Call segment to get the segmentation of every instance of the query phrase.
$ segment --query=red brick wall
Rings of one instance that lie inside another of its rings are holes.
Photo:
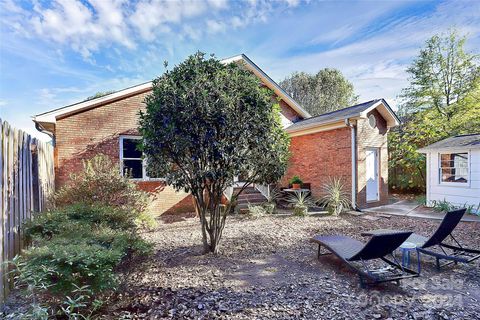
[[[290,146],[291,156],[287,172],[281,182],[283,186],[287,185],[289,180],[292,176],[297,175],[302,179],[304,183],[310,183],[313,196],[319,198],[322,194],[321,189],[323,184],[329,182],[329,178],[338,177],[342,178],[347,192],[351,195],[351,137],[350,128],[346,127],[337,129],[309,134],[300,136],[292,137]]]
[[[374,110],[366,116],[374,115],[376,119],[376,128],[371,128],[368,122],[368,119],[361,119],[357,121],[357,157],[358,161],[357,174],[358,178],[357,191],[357,203],[360,208],[366,208],[386,204],[388,203],[388,159],[387,136],[388,132],[387,123],[377,110]],[[366,157],[365,148],[377,148],[379,152],[379,176],[380,180],[379,195],[379,201],[371,202],[366,202],[366,179],[365,174],[366,170],[365,155]]]
[[[119,135],[137,135],[138,112],[144,108],[143,100],[149,91],[120,100],[57,120],[56,129],[56,186],[60,187],[68,182],[70,173],[79,171],[82,167],[82,160],[91,158],[98,153],[106,154],[115,162],[119,162]],[[151,207],[152,213],[161,214],[175,207],[176,211],[193,211],[192,202],[184,199],[190,199],[189,195],[183,192],[176,192],[170,187],[159,181],[142,181],[137,183],[142,190],[155,193],[156,198]]]
[[[99,153],[107,154],[114,161],[119,162],[119,136],[124,135],[138,135],[137,127],[139,111],[144,108],[143,100],[150,91],[148,91],[79,113],[57,120],[56,129],[55,165],[56,169],[56,186],[60,187],[68,181],[70,173],[77,172],[82,169],[82,160],[91,158]],[[152,205],[152,211],[159,214],[173,211],[177,212],[194,211],[191,196],[183,192],[176,192],[170,187],[159,181],[138,182],[140,189],[152,192],[157,191],[156,199]],[[296,112],[281,100],[280,104],[282,112],[288,119],[293,119],[298,116]]]

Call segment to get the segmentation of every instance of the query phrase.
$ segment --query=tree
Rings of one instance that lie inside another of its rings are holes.
[[[354,87],[342,74],[338,69],[324,68],[314,75],[303,72],[295,72],[284,80],[280,82],[280,86],[289,94],[313,116],[337,110],[352,105],[357,101],[358,97],[354,92]]]
[[[425,189],[425,157],[416,150],[453,135],[473,133],[480,133],[480,85],[479,68],[476,62],[476,55],[464,52],[464,46],[467,38],[458,36],[455,31],[451,31],[448,35],[434,36],[427,41],[425,47],[407,70],[410,74],[410,86],[402,92],[404,100],[401,109],[403,123],[389,134],[389,150],[390,186],[401,189]]]
[[[178,190],[182,189],[192,194],[201,224],[203,243],[205,252],[217,253],[225,224],[227,214],[236,197],[247,187],[253,183],[266,184],[275,182],[282,177],[286,169],[289,152],[289,138],[281,127],[280,108],[271,90],[260,85],[258,78],[244,68],[234,63],[225,65],[214,57],[206,58],[204,54],[199,52],[189,57],[183,62],[153,81],[153,92],[145,99],[146,109],[140,116],[140,131],[143,136],[143,149],[148,160],[147,171],[165,178],[167,183]],[[222,204],[222,198],[227,188],[231,186],[235,177],[241,175],[246,183],[226,206]]]
[[[433,108],[443,117],[449,121],[453,115],[454,108],[448,108],[451,104],[461,100],[473,87],[475,81],[479,76],[479,68],[476,63],[477,55],[465,52],[464,47],[466,40],[466,36],[459,36],[455,30],[451,30],[449,34],[436,35],[426,41],[425,47],[421,50],[419,55],[407,70],[410,75],[410,86],[403,91],[402,96],[405,100],[402,106],[404,113],[413,112]]]
[[[111,90],[107,91],[101,92],[97,92],[93,95],[88,97],[83,101],[87,101],[102,97],[111,94],[116,92],[112,90]]]

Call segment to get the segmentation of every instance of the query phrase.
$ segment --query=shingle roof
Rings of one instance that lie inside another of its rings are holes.
[[[417,151],[422,152],[440,149],[480,149],[480,132],[475,134],[470,134],[453,136],[430,145],[420,149]]]
[[[360,116],[362,112],[367,110],[378,102],[383,101],[383,99],[376,99],[366,102],[342,109],[320,115],[303,120],[295,123],[288,127],[286,131],[294,131],[309,127],[315,125],[319,125],[333,122],[349,118]]]

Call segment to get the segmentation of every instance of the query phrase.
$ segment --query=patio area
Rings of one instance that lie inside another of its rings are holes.
[[[478,271],[478,261],[470,265],[459,265],[437,272],[431,258],[422,256],[422,277],[402,281],[400,286],[390,283],[363,289],[359,287],[358,277],[332,256],[316,257],[316,246],[308,241],[314,234],[345,234],[364,241],[361,233],[370,229],[387,228],[410,230],[426,235],[432,234],[439,222],[435,220],[395,216],[388,218],[369,214],[380,219],[372,220],[346,214],[339,218],[328,216],[295,217],[270,215],[254,219],[243,216],[232,216],[228,218],[224,233],[221,256],[201,255],[201,235],[197,219],[192,217],[161,222],[157,229],[143,235],[156,244],[156,251],[153,257],[143,262],[135,262],[134,272],[127,276],[128,280],[104,313],[110,319],[190,318],[199,319],[283,319],[288,318],[327,319],[472,319],[478,316],[478,302],[480,298],[480,275]],[[456,237],[473,247],[480,247],[480,224],[461,222],[454,233]]]
[[[431,208],[426,207],[419,205],[416,201],[412,200],[400,200],[388,205],[380,206],[361,210],[365,213],[369,213],[387,215],[400,216],[404,216],[414,218],[422,218],[436,220],[442,220],[446,214],[443,212],[439,212],[435,211]],[[462,221],[469,222],[480,222],[480,216],[475,215],[471,214],[465,214],[462,219]]]

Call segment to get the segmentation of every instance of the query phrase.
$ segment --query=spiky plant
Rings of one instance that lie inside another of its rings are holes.
[[[329,209],[328,211],[337,216],[342,212],[347,209],[351,207],[351,201],[348,192],[346,192],[342,179],[334,177],[336,178],[330,178],[328,183],[323,184],[322,189],[322,193],[325,195],[320,199],[319,203]]]
[[[312,206],[315,204],[310,195],[310,192],[306,191],[298,191],[300,192],[295,192],[289,195],[286,200],[294,207],[294,215],[301,216],[305,216],[308,210],[308,206]]]

